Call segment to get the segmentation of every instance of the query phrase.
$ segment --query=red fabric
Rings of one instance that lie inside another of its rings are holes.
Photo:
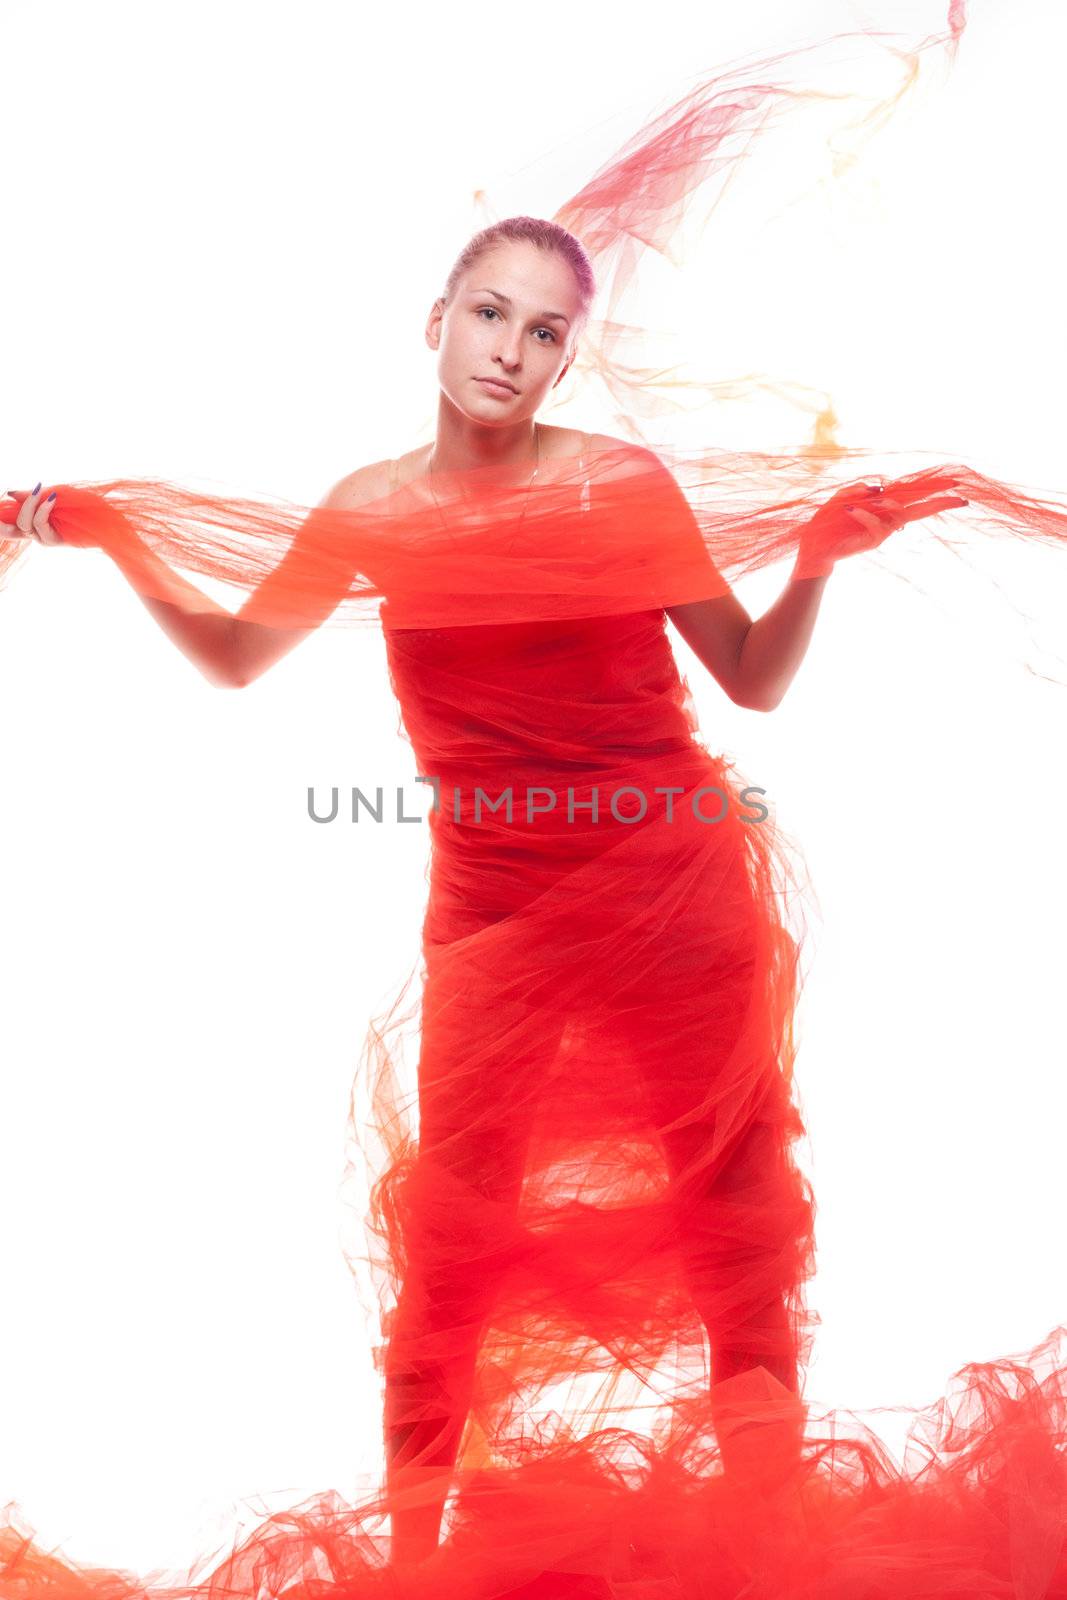
[[[214,1570],[145,1578],[89,1570],[42,1551],[14,1515],[0,1531],[2,1600],[102,1600],[151,1593],[211,1597],[491,1597],[531,1600],[858,1600],[955,1594],[969,1598],[1067,1596],[1064,1328],[1027,1354],[962,1368],[945,1400],[916,1416],[903,1468],[851,1417],[812,1415],[801,1395],[815,1325],[803,1293],[814,1264],[814,1198],[793,1157],[803,1127],[793,1076],[804,901],[791,846],[738,771],[704,745],[666,634],[663,608],[724,595],[729,579],[800,550],[840,451],[777,457],[620,446],[548,463],[533,489],[488,470],[437,479],[437,501],[413,484],[359,508],[321,510],[214,495],[141,479],[59,487],[53,523],[65,541],[107,551],[146,593],[168,596],[175,568],[227,579],[248,593],[240,615],[276,627],[366,621],[384,626],[391,678],[420,772],[437,780],[429,895],[415,989],[369,1027],[350,1126],[354,1158],[374,1179],[360,1259],[376,1289],[386,1430],[406,1441],[408,1481],[377,1486],[355,1507],[330,1493],[268,1521]],[[640,240],[665,248],[682,198],[728,167],[729,140],[775,104],[776,84],[754,74],[747,96],[705,84],[650,127],[562,211],[621,294]],[[1064,505],[956,466],[898,475],[938,493],[953,478],[970,502],[967,529],[1063,544]],[[420,1569],[390,1562],[389,1514],[452,1488],[443,1548]],[[600,325],[596,372],[634,395],[641,377],[619,369],[610,318]],[[649,1428],[617,1426],[616,1405],[649,1406]],[[953,6],[947,32],[922,46],[955,48],[963,9]],[[442,1438],[461,1430],[457,1470],[439,1464]],[[834,518],[817,523],[833,548]]]

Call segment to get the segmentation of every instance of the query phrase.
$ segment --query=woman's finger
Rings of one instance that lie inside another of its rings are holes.
[[[51,545],[56,545],[62,542],[57,532],[52,526],[49,519],[52,508],[55,502],[54,492],[44,500],[39,503],[33,517],[33,529],[42,544]]]
[[[16,520],[16,525],[25,535],[34,537],[32,522],[42,485],[38,483],[35,489],[26,496],[19,508]]]
[[[846,508],[847,514],[861,524],[869,534],[880,540],[885,537],[888,531],[883,525],[879,518],[870,511],[856,506]]]
[[[859,484],[846,484],[839,486],[829,498],[827,505],[832,501],[853,500],[865,495],[870,498],[881,495],[883,491],[881,485],[870,483],[861,483]]]
[[[945,495],[911,505],[901,512],[901,521],[908,522],[937,514],[942,511],[964,507],[970,503],[964,498],[957,495]]]
[[[901,504],[913,505],[936,494],[944,494],[958,489],[959,479],[951,473],[941,473],[930,473],[909,482],[894,484],[891,493]]]

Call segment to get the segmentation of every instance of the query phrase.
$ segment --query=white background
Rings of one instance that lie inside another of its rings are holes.
[[[0,595],[4,719],[2,980],[3,1424],[0,1503],[14,1499],[44,1545],[144,1572],[223,1546],[249,1496],[286,1505],[377,1471],[380,1403],[360,1307],[340,1248],[344,1115],[363,1030],[412,967],[425,888],[426,826],[310,823],[307,785],[403,786],[425,814],[374,629],[324,630],[243,693],[209,688],[101,553],[34,548]],[[914,42],[944,26],[937,4],[777,3],[692,8],[678,1],[435,7],[7,3],[2,11],[4,220],[0,486],[148,475],[313,503],[345,471],[431,437],[437,388],[422,326],[453,257],[476,226],[521,210],[549,216],[641,122],[729,61],[868,27]],[[777,820],[802,846],[819,900],[801,1019],[800,1092],[818,1201],[819,1272],[809,1294],[823,1321],[806,1390],[815,1403],[863,1408],[930,1404],[962,1364],[1030,1348],[1067,1314],[1062,1197],[1065,721],[1067,692],[1026,671],[1036,639],[1062,641],[1067,557],[1033,548],[987,559],[1006,600],[950,559],[926,561],[920,525],[901,535],[890,562],[852,561],[833,576],[802,673],[773,717],[739,711],[673,635],[709,741],[770,792]],[[708,231],[700,263],[660,311],[700,369],[724,380],[763,372],[801,401],[830,399],[843,443],[920,451],[1064,493],[1061,191],[1063,14],[1044,0],[976,4],[951,74],[931,58],[899,114],[836,176],[824,141],[787,138],[759,147]],[[788,450],[806,441],[812,417],[782,399],[706,411],[702,440]],[[872,95],[894,85],[893,64],[856,38],[856,87]],[[787,575],[777,568],[738,586],[752,612],[769,605]]]

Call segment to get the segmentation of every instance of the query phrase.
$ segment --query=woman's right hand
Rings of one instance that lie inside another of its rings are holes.
[[[8,489],[7,496],[21,500],[14,525],[0,520],[0,537],[11,539],[33,538],[43,545],[56,545],[64,543],[51,524],[49,518],[56,497],[54,492],[41,500],[42,486],[39,482],[34,491],[28,492]]]

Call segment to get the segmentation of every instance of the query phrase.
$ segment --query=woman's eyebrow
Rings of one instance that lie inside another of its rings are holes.
[[[513,303],[510,298],[500,292],[490,288],[472,289],[471,293],[485,293],[491,295],[511,310]],[[562,313],[544,311],[537,314],[541,320],[557,320],[569,324],[569,319]]]

